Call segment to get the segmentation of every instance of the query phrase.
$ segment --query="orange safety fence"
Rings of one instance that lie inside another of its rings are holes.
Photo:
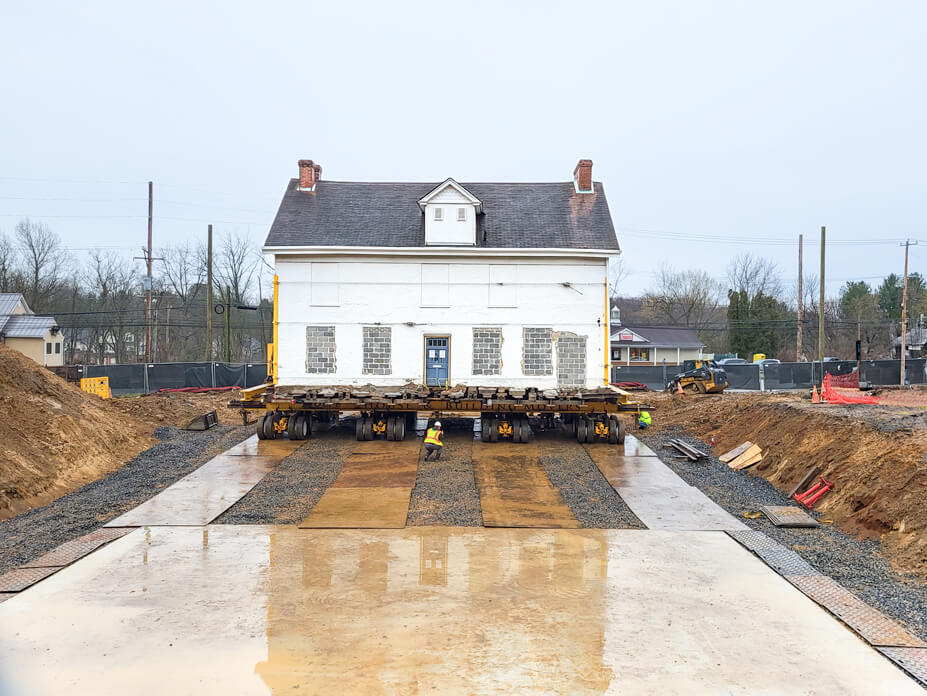
[[[842,375],[828,375],[832,386],[837,388],[858,389],[859,387],[859,373],[855,371],[851,373]]]
[[[842,404],[879,404],[878,399],[870,396],[852,395],[838,391],[834,384],[832,375],[825,375],[822,386],[822,395],[825,401],[829,403]]]

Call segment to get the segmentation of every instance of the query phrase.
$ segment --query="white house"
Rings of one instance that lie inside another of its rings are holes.
[[[30,309],[21,293],[0,293],[0,342],[19,351],[41,365],[48,366],[63,366],[62,342],[63,338],[54,316],[38,316]]]
[[[264,246],[279,277],[278,382],[286,385],[415,384],[525,387],[598,386],[608,382],[607,263],[619,250],[603,187],[592,179],[592,161],[580,159],[571,181],[559,183],[459,183],[450,178],[440,183],[384,183],[323,181],[319,164],[300,160],[300,176],[289,183]]]

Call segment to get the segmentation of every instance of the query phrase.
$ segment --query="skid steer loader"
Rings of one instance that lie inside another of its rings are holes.
[[[722,393],[728,385],[726,373],[723,368],[713,361],[707,360],[691,360],[683,362],[683,370],[667,383],[666,392],[677,392],[681,389],[684,393]]]

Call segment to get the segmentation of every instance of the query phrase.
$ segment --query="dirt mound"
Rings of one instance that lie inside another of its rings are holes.
[[[875,406],[820,406],[795,395],[752,395],[728,394],[716,396],[658,398],[654,427],[680,426],[699,438],[716,440],[715,455],[722,453],[748,440],[763,447],[764,459],[748,473],[763,476],[781,490],[789,492],[813,464],[820,467],[825,478],[835,482],[835,487],[815,508],[834,520],[840,529],[863,538],[880,538],[892,563],[899,570],[927,576],[927,413],[912,414],[910,409]]]
[[[0,344],[0,498],[0,521],[48,502],[108,473],[153,444],[152,431],[163,425],[183,425],[193,416],[216,407],[212,402],[224,404],[236,393],[200,395],[155,395],[133,399],[104,400],[85,393],[14,350]],[[218,414],[226,422],[234,422],[235,414],[222,407]]]

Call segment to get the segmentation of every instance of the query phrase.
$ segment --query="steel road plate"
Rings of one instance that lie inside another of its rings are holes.
[[[772,549],[783,548],[780,544],[761,531],[747,529],[749,530],[729,530],[726,533],[748,549],[755,551],[761,548],[767,548]]]
[[[362,488],[329,488],[306,518],[299,524],[299,528],[371,528],[375,529],[396,528],[403,528],[406,521],[411,493],[411,488],[386,487],[364,487]]]
[[[61,569],[58,567],[46,567],[44,568],[17,568],[6,573],[0,576],[0,592],[18,592],[27,588]]]
[[[67,565],[87,555],[99,547],[111,541],[121,537],[133,530],[132,528],[101,528],[92,532],[64,543],[45,554],[33,560],[22,565],[23,568],[58,567]]]
[[[809,597],[839,618],[874,647],[898,647],[927,648],[926,644],[897,623],[861,600],[830,577],[820,575],[814,576],[792,576],[786,575],[786,579]]]
[[[926,687],[927,687],[927,649],[921,648],[895,647],[879,647],[878,650],[896,664]]]
[[[780,527],[819,527],[820,523],[800,508],[793,505],[785,506],[761,506],[760,511],[767,516],[774,525]]]

